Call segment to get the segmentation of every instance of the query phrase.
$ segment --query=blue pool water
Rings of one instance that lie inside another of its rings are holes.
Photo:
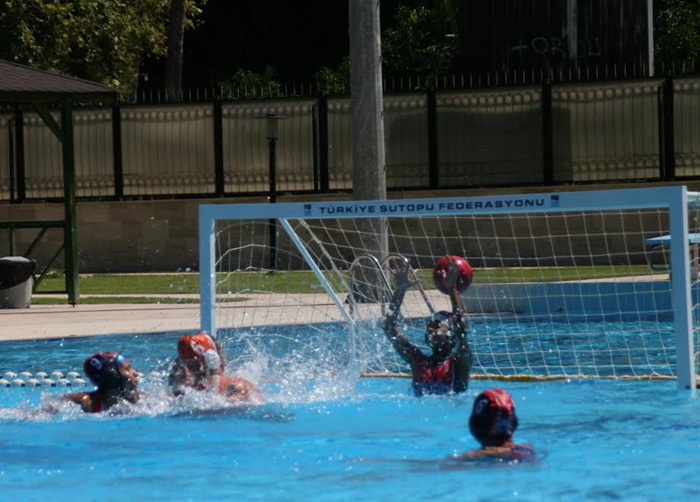
[[[676,381],[564,380],[549,382],[500,382],[475,379],[466,395],[416,398],[409,393],[409,381],[401,378],[359,378],[348,368],[335,373],[260,382],[271,402],[256,408],[229,407],[213,396],[190,396],[182,403],[168,399],[163,384],[179,333],[163,334],[110,336],[60,341],[7,342],[0,344],[0,371],[80,370],[82,360],[93,352],[122,350],[141,373],[146,398],[128,413],[111,416],[84,414],[68,404],[50,412],[45,406],[66,388],[0,388],[0,499],[5,500],[339,500],[453,500],[462,496],[463,500],[667,500],[700,496],[695,463],[700,457],[700,402],[687,392],[677,390]],[[481,391],[497,385],[513,394],[521,423],[515,439],[535,445],[541,461],[526,465],[458,465],[445,458],[477,447],[466,426],[473,399]]]

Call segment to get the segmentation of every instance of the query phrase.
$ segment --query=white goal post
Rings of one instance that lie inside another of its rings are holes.
[[[449,309],[449,300],[435,289],[430,276],[435,262],[445,254],[465,256],[474,269],[474,283],[462,295],[470,318],[469,341],[473,354],[472,377],[512,379],[609,378],[676,378],[681,389],[696,388],[697,298],[698,195],[681,186],[656,188],[464,197],[362,201],[249,204],[206,204],[199,207],[201,329],[232,343],[241,359],[264,355],[271,361],[283,358],[276,351],[290,351],[299,359],[323,355],[326,368],[351,360],[366,375],[393,375],[407,372],[381,331],[381,322],[394,285],[387,263],[399,257],[408,261],[421,284],[408,293],[401,312],[403,332],[420,346],[425,322],[431,311]],[[385,239],[377,239],[376,232],[386,232]]]

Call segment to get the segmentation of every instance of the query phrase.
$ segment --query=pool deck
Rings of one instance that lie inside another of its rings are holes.
[[[114,303],[112,304],[79,304],[75,306],[59,304],[50,305],[32,304],[29,308],[17,309],[0,309],[0,342],[7,341],[81,337],[116,334],[153,333],[172,331],[197,330],[200,326],[200,312],[198,303],[168,303],[124,304]],[[650,281],[667,280],[668,276],[663,274],[635,277],[634,281]],[[432,291],[435,296],[431,299],[435,305],[440,305],[442,296]],[[245,325],[245,318],[236,317],[236,325]],[[408,295],[404,304],[412,303]],[[422,303],[421,299],[416,295],[415,302]],[[278,308],[283,310],[286,308],[282,302]],[[469,305],[465,305],[468,311],[474,311]],[[272,312],[275,307],[266,306]],[[312,321],[310,316],[305,321]],[[258,303],[252,299],[253,304]]]
[[[199,328],[199,304],[80,304],[76,306],[66,305],[33,305],[25,309],[0,309],[0,342],[8,341],[79,337],[98,335],[144,333],[185,330]]]

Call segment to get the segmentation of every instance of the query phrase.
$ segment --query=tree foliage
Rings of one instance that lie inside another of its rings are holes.
[[[423,7],[413,8],[405,6],[398,6],[393,27],[384,32],[382,39],[383,72],[387,75],[417,75],[421,76],[442,75],[451,71],[456,52],[456,10],[452,8],[449,1],[437,2],[433,10]]]
[[[146,68],[144,61],[155,62],[151,76],[158,80],[159,66],[167,52],[169,10],[173,0],[0,0],[0,58],[44,69],[104,83],[125,91],[134,89],[139,80],[139,72]],[[321,20],[348,7],[342,2],[325,0],[322,5],[316,0],[295,8],[301,18],[312,20],[315,25],[300,27],[297,16],[289,22],[289,7],[282,3],[262,3],[256,0],[210,2],[205,9],[212,12],[204,30],[197,22],[204,17],[205,0],[181,0],[185,6],[185,28],[206,36],[208,42],[189,55],[189,61],[205,61],[198,73],[216,75],[211,81],[221,81],[221,75],[230,76],[235,68],[255,67],[259,71],[268,64],[275,69],[257,73],[242,69],[229,81],[229,85],[275,89],[278,73],[286,80],[290,68],[305,69],[319,86],[330,93],[348,86],[350,61],[345,59],[336,67],[321,66],[339,61],[343,54],[325,57],[317,67],[314,55],[327,47],[315,47],[313,55],[297,50],[289,55],[286,51],[296,30],[314,31]],[[391,19],[382,35],[383,76],[426,76],[450,74],[457,54],[459,4],[464,0],[398,1],[385,3],[386,17]],[[656,61],[700,60],[700,2],[696,0],[654,0],[654,27],[655,57]],[[182,39],[170,41],[179,44],[175,53],[181,58]],[[326,21],[324,25],[334,27],[334,33],[342,32],[338,25]],[[230,47],[221,43],[231,39]],[[326,15],[314,17],[318,11]]]
[[[656,0],[654,4],[654,20],[655,58],[659,60],[674,61],[700,59],[700,2],[696,0]]]
[[[122,90],[132,89],[137,85],[139,68],[144,57],[165,55],[167,17],[170,0],[54,0],[0,0],[0,58],[34,67],[104,83]]]
[[[436,0],[432,8],[399,6],[392,21],[392,27],[385,30],[381,39],[382,55],[382,68],[384,76],[418,76],[422,77],[446,74],[451,70],[456,53],[457,13],[455,0]],[[315,73],[313,78],[321,91],[326,94],[342,93],[349,89],[350,81],[350,57],[345,57],[337,68],[324,67]]]
[[[274,69],[268,65],[262,73],[257,73],[253,71],[244,69],[238,69],[232,78],[219,83],[220,89],[223,97],[227,99],[271,98],[282,96],[282,85],[276,80]]]
[[[314,74],[313,79],[321,92],[326,95],[341,94],[346,92],[350,87],[350,57],[346,56],[337,68],[325,67],[322,68]]]

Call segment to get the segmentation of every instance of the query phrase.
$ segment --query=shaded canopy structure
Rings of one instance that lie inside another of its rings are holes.
[[[116,102],[118,98],[118,90],[99,83],[53,73],[6,61],[0,60],[0,106],[20,110],[27,105],[33,108],[61,143],[62,153],[64,200],[64,220],[48,221],[0,222],[0,227],[13,231],[17,228],[35,228],[45,232],[47,228],[56,227],[63,228],[66,281],[66,289],[69,303],[76,304],[79,300],[77,251],[76,199],[73,118],[73,108],[79,104],[107,104]],[[50,111],[60,108],[60,121],[56,120]],[[16,139],[18,143],[23,141],[22,135],[17,135]]]

